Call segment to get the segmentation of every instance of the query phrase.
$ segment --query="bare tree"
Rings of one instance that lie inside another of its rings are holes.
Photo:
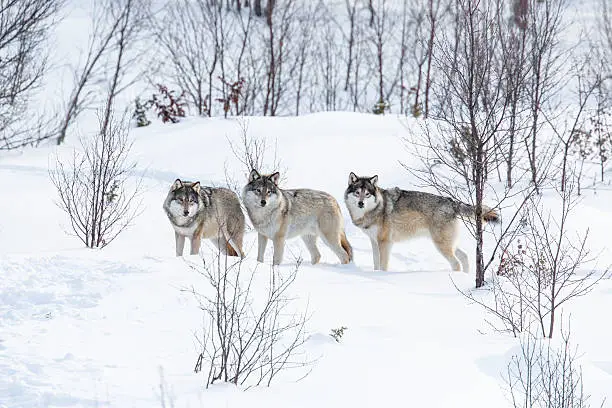
[[[600,25],[600,29],[602,40],[602,45],[604,49],[604,53],[609,65],[609,61],[612,61],[612,6],[605,0],[601,0],[601,10]],[[608,78],[612,77],[612,68],[608,73]]]
[[[276,0],[268,0],[267,3],[265,10],[266,20],[267,25],[270,26],[272,25],[272,18],[274,10],[276,4]]]
[[[322,80],[322,87],[321,92],[324,97],[323,108],[328,111],[333,111],[339,109],[339,92],[341,88],[340,67],[340,59],[341,49],[337,46],[340,42],[336,36],[338,33],[332,20],[326,16],[320,16],[318,21],[322,21],[323,27],[320,31],[322,34],[316,53],[318,63],[317,65],[320,72],[320,77]]]
[[[124,79],[128,76],[127,69],[137,59],[140,54],[134,46],[142,29],[143,16],[142,11],[144,7],[140,0],[99,0],[94,3],[94,9],[92,17],[93,27],[85,60],[82,65],[74,70],[75,82],[59,126],[57,144],[63,143],[70,126],[82,111],[96,102],[100,102],[107,109],[112,109],[114,98],[137,80],[138,74],[130,73],[131,77],[126,83]],[[107,102],[98,101],[96,96],[100,94],[100,89],[92,85],[96,83],[107,81]],[[110,117],[107,113],[103,117]]]
[[[55,21],[56,15],[62,4],[61,0],[0,0],[0,138],[1,142],[0,149],[14,149],[33,142],[41,138],[51,137],[45,134],[34,138],[29,135],[42,130],[36,123],[35,115],[28,111],[28,105],[33,92],[37,89],[47,68],[47,58],[44,49],[48,31]],[[29,117],[27,121],[20,120],[24,115]]]
[[[434,137],[428,130],[424,139],[415,143],[425,146],[425,151],[420,153],[425,169],[415,172],[423,182],[456,199],[473,205],[476,211],[475,223],[470,228],[476,240],[476,288],[484,285],[485,263],[483,252],[484,225],[482,217],[489,172],[499,165],[496,150],[504,139],[495,139],[507,118],[508,108],[503,89],[503,82],[506,74],[505,65],[499,55],[501,38],[499,30],[490,29],[499,21],[499,13],[503,11],[503,0],[485,1],[457,0],[459,20],[461,27],[458,46],[445,34],[440,39],[439,56],[436,60],[436,68],[442,78],[436,86],[437,94],[448,99],[441,120],[445,124]],[[464,183],[461,191],[457,186],[455,175]],[[459,55],[454,54],[456,49],[460,50]],[[449,170],[454,176],[447,176]]]
[[[562,341],[559,348],[555,348],[550,342],[541,340],[534,336],[529,334],[521,340],[520,354],[513,356],[509,364],[504,380],[508,388],[512,403],[515,408],[547,408],[551,407],[568,408],[586,408],[590,406],[589,397],[584,390],[582,373],[577,361],[578,357],[577,348],[571,344],[571,333],[569,329],[562,332]]]
[[[434,53],[434,46],[438,29],[438,23],[441,17],[443,5],[444,5],[442,0],[428,0],[427,7],[427,16],[426,18],[428,25],[429,36],[427,42],[427,46],[426,59],[427,63],[426,68],[425,87],[424,92],[424,115],[427,119],[429,115],[430,90],[432,85],[432,72]]]
[[[369,103],[363,101],[368,84],[371,80],[367,73],[367,68],[370,64],[370,59],[367,53],[367,43],[366,29],[364,22],[362,21],[361,0],[346,0],[346,4],[348,33],[344,33],[343,36],[346,42],[346,69],[344,91],[349,92],[350,103],[354,111],[357,111],[364,107],[370,108]],[[364,67],[366,67],[366,72],[364,73]]]
[[[253,10],[256,16],[260,17],[263,15],[262,12],[261,0],[253,0]]]
[[[373,2],[375,0],[367,0],[367,7],[370,14],[369,25],[371,27],[374,25],[376,16],[376,11]]]
[[[584,131],[575,131],[573,135],[571,143],[572,147],[572,152],[578,160],[577,170],[575,170],[576,184],[577,195],[580,196],[582,192],[582,179],[585,161],[594,153],[594,141],[592,138],[592,133]]]
[[[349,26],[349,30],[348,35],[346,35],[348,51],[347,62],[347,68],[345,78],[345,83],[344,90],[348,92],[352,69],[352,65],[354,61],[354,46],[355,48],[357,26],[358,24],[357,7],[359,0],[345,0],[345,4],[347,12]]]
[[[168,73],[176,84],[187,94],[198,115],[212,117],[214,100],[222,105],[224,114],[228,113],[231,107],[230,101],[233,84],[241,83],[245,86],[241,91],[243,103],[236,106],[240,114],[244,112],[251,90],[246,87],[253,87],[254,80],[249,76],[243,83],[243,78],[247,77],[244,71],[251,64],[244,64],[249,52],[253,22],[251,14],[237,13],[227,13],[219,3],[212,0],[182,0],[175,2],[169,2],[166,7],[154,21],[154,34],[159,41],[160,49],[167,65],[161,71]],[[232,54],[232,50],[237,50],[236,55]]]
[[[558,139],[558,142],[562,150],[562,157],[560,187],[564,192],[566,183],[569,179],[568,158],[571,148],[575,143],[579,134],[584,131],[584,123],[586,120],[584,116],[587,105],[601,82],[600,71],[597,71],[593,76],[583,73],[586,69],[588,61],[575,69],[577,82],[577,105],[569,126],[565,125],[563,128],[547,115],[542,115]]]
[[[298,6],[296,0],[288,0],[274,8],[274,2],[269,0],[266,11],[267,25],[267,32],[265,38],[266,43],[265,48],[267,54],[265,58],[266,80],[263,110],[263,115],[276,116],[279,109],[281,100],[286,91],[287,85],[289,81],[287,77],[287,66],[293,38],[297,27],[296,14],[298,10]]]
[[[279,172],[285,177],[287,172],[278,156],[278,150],[275,143],[274,147],[268,145],[266,139],[253,136],[249,131],[249,124],[246,118],[242,117],[238,119],[238,124],[240,128],[240,138],[238,143],[233,142],[228,138],[228,142],[235,159],[240,163],[244,171],[243,180],[246,180],[248,176],[253,169],[270,173]],[[237,189],[238,194],[241,189]]]
[[[596,99],[596,106],[594,114],[589,118],[590,132],[594,137],[594,142],[596,149],[596,155],[600,165],[600,181],[604,183],[605,166],[609,160],[612,149],[612,110],[608,102],[609,100],[604,93],[603,80],[597,88]]]
[[[315,10],[305,7],[303,14],[297,18],[300,20],[299,28],[299,32],[297,44],[297,52],[295,62],[295,67],[290,71],[295,72],[297,69],[296,90],[295,115],[298,116],[300,112],[300,105],[302,101],[302,97],[304,86],[308,72],[307,64],[311,59],[312,52],[311,50],[313,41],[315,41],[315,33],[313,27],[315,20]]]
[[[409,16],[404,15],[402,33],[402,55],[412,62],[413,66],[407,69],[412,69],[416,71],[416,80],[407,93],[407,98],[414,94],[414,102],[410,103],[410,111],[404,106],[404,90],[406,82],[404,78],[404,70],[402,70],[400,103],[402,112],[409,113],[416,117],[422,114],[423,106],[421,99],[423,84],[424,68],[427,61],[427,36],[425,20],[425,10],[415,2],[410,9]],[[408,40],[408,36],[405,31],[410,23],[412,26],[414,40],[410,46],[407,45]],[[406,57],[407,50],[411,50],[410,59]]]
[[[375,49],[376,61],[377,89],[377,104],[386,104],[388,100],[385,77],[386,64],[388,63],[385,52],[389,46],[390,36],[394,29],[394,22],[390,15],[389,8],[391,7],[387,4],[387,0],[378,0],[375,7],[376,11],[373,15],[373,19],[370,24],[372,31],[370,40]],[[369,7],[374,7],[370,0]]]
[[[515,336],[529,330],[533,327],[537,327],[543,337],[553,337],[557,315],[561,309],[573,300],[587,294],[603,279],[608,276],[609,269],[600,270],[592,269],[585,271],[581,269],[587,261],[591,260],[587,246],[588,230],[584,235],[575,237],[568,231],[567,222],[578,201],[575,192],[575,177],[564,191],[558,190],[561,201],[560,208],[552,211],[544,206],[537,195],[532,195],[528,204],[521,213],[522,227],[506,239],[502,248],[502,255],[497,273],[492,280],[493,303],[478,298],[472,293],[462,292],[468,298],[482,306],[502,324],[502,329],[494,321],[490,324],[496,329],[512,332]]]
[[[427,118],[430,114],[430,95],[432,86],[434,67],[434,51],[438,33],[443,30],[440,27],[442,20],[448,13],[448,0],[427,0],[426,2],[414,1],[409,6],[407,2],[404,7],[410,7],[410,12],[404,11],[404,14],[410,17],[408,23],[413,25],[414,35],[414,43],[411,47],[413,60],[417,74],[416,82],[411,89],[409,93],[414,93],[414,102],[411,108],[411,112],[413,116],[418,116],[422,114]],[[402,43],[405,42],[402,35]]]
[[[232,62],[235,68],[234,79],[235,83],[242,80],[241,95],[241,104],[237,107],[236,112],[237,116],[244,114],[248,105],[248,98],[256,82],[254,73],[257,72],[254,64],[247,65],[245,63],[248,57],[248,53],[251,47],[252,28],[254,23],[253,18],[253,13],[249,13],[245,16],[240,12],[238,16],[239,22],[238,27],[240,28],[238,34],[240,45],[238,54]],[[227,48],[232,49],[231,45]]]
[[[82,152],[75,150],[72,157],[68,163],[58,157],[54,171],[50,171],[51,180],[57,190],[59,197],[58,206],[67,213],[74,234],[89,248],[104,247],[112,242],[120,233],[126,229],[139,213],[140,205],[139,197],[140,189],[140,180],[133,186],[128,185],[128,180],[137,165],[129,160],[129,153],[132,145],[128,137],[127,119],[118,120],[114,119],[112,109],[105,109],[99,119],[100,132],[87,141],[81,140]]]
[[[129,86],[136,82],[138,76],[134,75],[126,81],[128,67],[132,67],[134,63],[142,53],[134,50],[134,46],[138,39],[143,28],[142,23],[144,20],[144,4],[139,0],[123,0],[119,2],[115,0],[110,6],[110,11],[114,21],[119,21],[114,39],[115,43],[112,49],[114,55],[111,61],[110,77],[108,84],[108,91],[106,101],[104,105],[106,110],[102,116],[106,119],[102,124],[101,132],[105,132],[112,118],[111,111],[113,108],[116,97]]]
[[[514,185],[513,170],[520,158],[519,152],[520,146],[519,142],[527,138],[527,126],[528,118],[523,119],[525,110],[525,92],[529,71],[529,65],[527,59],[527,43],[528,37],[526,27],[526,0],[514,0],[514,18],[513,23],[507,24],[501,20],[497,23],[502,30],[502,41],[500,42],[502,55],[502,60],[506,66],[506,73],[504,86],[509,108],[509,116],[506,148],[504,153],[506,164],[506,184],[509,189]]]
[[[526,27],[528,39],[527,61],[530,70],[526,87],[526,93],[529,97],[528,104],[530,111],[529,119],[530,136],[525,141],[530,163],[531,175],[531,181],[537,188],[542,177],[539,173],[538,157],[540,156],[538,144],[541,127],[541,114],[548,114],[549,118],[551,108],[555,108],[553,98],[562,80],[561,69],[564,54],[559,47],[559,40],[562,30],[562,19],[567,0],[528,0],[526,16]]]
[[[256,268],[250,269],[241,261],[229,264],[227,257],[217,256],[205,264],[201,272],[212,290],[210,294],[201,294],[194,292],[204,313],[205,323],[203,334],[199,340],[202,350],[198,357],[195,368],[196,372],[207,370],[206,387],[218,381],[250,386],[263,385],[269,386],[279,373],[286,370],[307,366],[309,362],[300,354],[300,347],[304,344],[307,316],[292,310],[293,299],[289,296],[289,290],[296,277],[300,261],[291,272],[280,273],[278,268],[271,268],[264,291],[255,302],[253,288],[258,276],[265,276],[257,272]]]

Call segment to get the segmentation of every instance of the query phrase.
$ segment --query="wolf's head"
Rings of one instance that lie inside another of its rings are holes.
[[[370,210],[376,206],[379,198],[379,194],[377,186],[378,176],[376,175],[372,177],[358,177],[355,173],[351,172],[349,176],[349,183],[344,195],[346,204],[351,208],[366,212]]]
[[[169,209],[172,214],[176,216],[188,217],[192,217],[197,214],[201,203],[201,196],[200,198],[201,189],[200,182],[188,182],[177,179],[173,184],[170,190],[169,205]]]
[[[276,204],[279,198],[279,190],[278,186],[279,176],[279,172],[276,172],[270,175],[262,175],[253,169],[249,175],[248,182],[243,191],[243,196],[246,205],[263,207]]]

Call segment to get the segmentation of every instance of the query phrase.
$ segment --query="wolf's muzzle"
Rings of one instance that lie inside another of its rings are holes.
[[[364,206],[364,205],[363,201],[359,201],[358,203],[358,207],[361,208],[365,207]]]
[[[189,215],[189,211],[188,210],[184,210],[183,212],[184,216],[188,216]]]
[[[266,200],[261,200],[260,203],[263,208],[266,204]]]

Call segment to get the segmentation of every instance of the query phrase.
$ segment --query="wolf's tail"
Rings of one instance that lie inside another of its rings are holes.
[[[487,206],[483,205],[482,208],[482,220],[486,222],[496,223],[499,222],[500,217],[497,211]],[[461,203],[460,206],[460,215],[467,217],[474,218],[475,216],[475,207],[467,204]]]
[[[348,255],[349,259],[349,263],[353,261],[353,251],[351,246],[347,239],[345,232],[346,231],[342,231],[341,238],[341,245],[342,247]]]

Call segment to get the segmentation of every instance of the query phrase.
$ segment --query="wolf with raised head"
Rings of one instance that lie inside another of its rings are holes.
[[[345,202],[353,223],[368,235],[372,245],[374,269],[387,271],[392,244],[418,236],[429,235],[438,250],[449,262],[453,270],[469,272],[469,263],[467,254],[457,247],[460,219],[464,217],[475,218],[475,210],[473,206],[456,201],[450,198],[423,192],[402,190],[398,188],[384,189],[377,186],[378,176],[368,177],[359,177],[352,172],[349,176],[349,183],[344,195]],[[485,222],[497,222],[500,215],[494,210],[484,206],[482,218]]]
[[[245,219],[238,196],[230,190],[225,188],[202,187],[199,182],[190,182],[177,179],[173,184],[164,202],[163,207],[175,231],[176,256],[182,256],[184,247],[185,238],[189,238],[191,246],[190,255],[198,254],[202,239],[210,239],[220,250],[222,254],[244,257],[242,246],[245,227]]]
[[[317,237],[321,237],[324,242],[333,250],[343,264],[349,263],[352,259],[352,249],[346,237],[344,229],[344,223],[339,204],[330,194],[320,191],[308,189],[282,189],[278,187],[279,176],[278,172],[268,175],[262,175],[253,169],[243,190],[242,198],[251,222],[258,233],[258,261],[263,262],[265,249],[269,238],[273,241],[273,265],[282,264],[285,240],[300,236],[310,253],[312,263],[316,264],[320,259],[320,253],[316,244]]]

